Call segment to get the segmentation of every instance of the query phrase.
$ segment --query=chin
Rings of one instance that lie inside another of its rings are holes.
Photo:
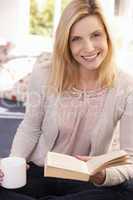
[[[100,64],[99,64],[95,66],[82,65],[81,64],[82,68],[88,69],[86,70],[94,71],[99,69],[100,68]]]

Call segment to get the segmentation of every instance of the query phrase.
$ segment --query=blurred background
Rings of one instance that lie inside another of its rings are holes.
[[[27,89],[32,69],[36,60],[41,63],[44,63],[51,59],[52,50],[55,32],[57,26],[60,18],[61,13],[70,0],[4,0],[0,0],[0,157],[7,156],[8,154],[12,139],[20,122],[23,118],[23,114],[25,110]],[[117,46],[117,60],[120,67],[121,68],[128,73],[133,75],[133,0],[100,0],[104,8],[106,14],[112,26],[112,33]]]
[[[54,34],[61,14],[63,10],[70,0],[4,0],[0,0],[0,61],[1,65],[0,70],[3,68],[8,68],[8,73],[10,70],[10,75],[6,73],[7,79],[14,79],[14,81],[10,80],[4,80],[3,74],[1,71],[0,78],[0,90],[4,90],[9,87],[32,70],[33,63],[37,56],[38,56],[44,52],[48,53],[46,57],[52,52],[52,48],[54,39]],[[132,61],[133,43],[133,0],[100,0],[102,3],[106,13],[109,18],[112,25],[112,31],[117,44],[118,49],[118,53],[117,57],[120,64],[120,67],[129,72],[133,73]]]

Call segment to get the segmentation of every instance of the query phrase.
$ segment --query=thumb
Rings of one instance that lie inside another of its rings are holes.
[[[26,165],[27,170],[31,167],[29,166],[31,165],[27,164]]]

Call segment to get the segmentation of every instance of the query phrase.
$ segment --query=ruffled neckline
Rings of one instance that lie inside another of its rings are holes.
[[[86,90],[80,89],[73,87],[72,89],[65,91],[63,96],[80,97],[79,98],[83,99],[84,97],[91,98],[95,98],[99,96],[104,96],[104,93],[105,95],[108,89],[107,87],[98,88],[90,90]]]
[[[108,90],[107,89],[106,87],[102,88],[98,88],[89,90],[78,89],[74,87],[72,89],[72,93],[75,94],[84,94],[89,97],[95,97],[100,96],[104,94],[106,94],[104,93]]]

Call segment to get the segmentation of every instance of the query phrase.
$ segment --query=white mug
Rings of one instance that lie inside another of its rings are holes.
[[[12,189],[19,188],[25,185],[26,183],[26,178],[27,180],[26,173],[26,160],[24,158],[18,157],[9,157],[1,159],[0,164],[0,168],[4,174],[4,176],[1,186],[6,187],[4,188]]]

